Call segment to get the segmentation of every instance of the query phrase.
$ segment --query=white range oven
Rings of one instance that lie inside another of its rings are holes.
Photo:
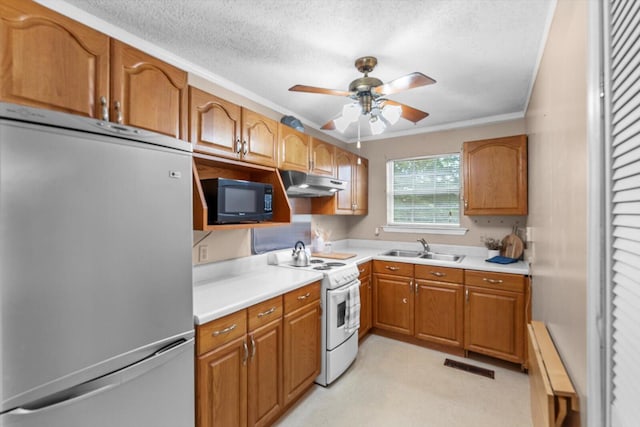
[[[341,262],[323,258],[311,258],[309,266],[297,267],[291,264],[291,254],[278,254],[276,263],[282,267],[321,271],[323,275],[321,286],[322,323],[321,330],[321,371],[315,382],[320,385],[327,386],[339,377],[353,362],[357,356],[358,345],[359,311],[360,307],[359,290],[360,283],[358,279],[359,271],[355,263]]]

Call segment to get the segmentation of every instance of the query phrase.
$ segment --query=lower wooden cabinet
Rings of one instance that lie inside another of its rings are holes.
[[[373,326],[382,329],[405,335],[413,335],[414,328],[413,321],[414,302],[413,281],[413,264],[381,261],[374,261],[373,266]]]
[[[359,339],[361,339],[371,330],[372,324],[372,295],[371,272],[371,268],[372,262],[371,261],[358,265],[359,271],[359,279],[361,283],[359,288],[360,298],[360,316]]]
[[[287,405],[292,403],[313,383],[320,370],[320,281],[314,283],[197,327],[196,336],[196,426],[201,427],[261,427],[271,425],[284,411]]]
[[[420,339],[438,344],[459,348],[463,348],[463,321],[464,311],[463,270],[457,269],[423,265],[415,265],[415,337]]]
[[[313,284],[288,293],[285,297],[284,340],[283,354],[284,364],[284,404],[288,405],[297,399],[313,382],[320,373],[321,341],[321,334],[320,281]]]
[[[526,277],[517,275],[483,272],[468,272],[465,277],[465,328],[464,335],[465,349],[521,364],[525,364],[525,331],[527,315],[525,306],[526,284]]]

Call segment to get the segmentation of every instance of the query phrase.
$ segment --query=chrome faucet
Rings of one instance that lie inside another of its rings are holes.
[[[429,252],[429,245],[427,241],[423,238],[416,240],[421,243],[424,249],[424,252],[427,253]]]

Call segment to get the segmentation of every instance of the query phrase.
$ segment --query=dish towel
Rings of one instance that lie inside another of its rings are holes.
[[[346,332],[350,334],[358,329],[360,325],[360,309],[361,305],[360,302],[359,285],[354,285],[349,288],[349,292],[347,298],[346,310],[345,315],[345,328]]]
[[[493,257],[484,261],[489,262],[503,264],[507,264],[514,263],[518,261],[518,259],[511,258],[502,256],[495,256]]]

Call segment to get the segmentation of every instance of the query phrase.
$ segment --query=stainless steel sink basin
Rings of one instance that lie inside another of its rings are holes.
[[[420,258],[444,261],[459,262],[464,258],[464,255],[449,254],[445,254],[432,252],[428,252],[428,253],[420,255]]]
[[[419,257],[419,256],[424,253],[420,251],[406,250],[394,249],[383,253],[382,255],[385,256],[406,257]]]

